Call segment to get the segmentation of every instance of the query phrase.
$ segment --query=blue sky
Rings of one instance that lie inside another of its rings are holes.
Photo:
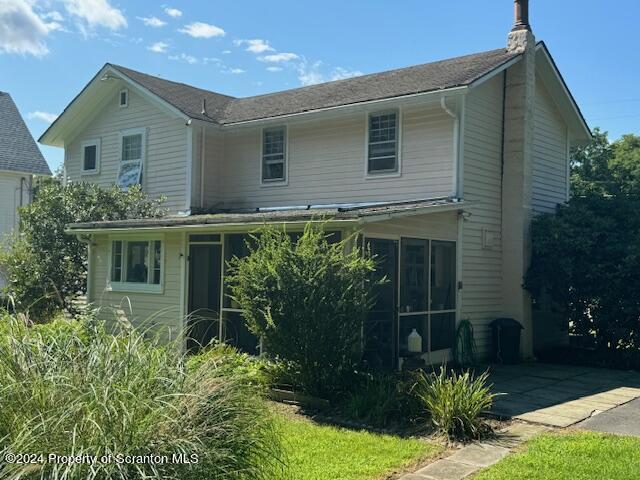
[[[371,73],[504,46],[512,21],[512,0],[468,1],[436,0],[370,1],[324,0],[319,2],[287,1],[168,0],[164,2],[113,0],[0,0],[0,89],[12,94],[33,135],[37,138],[106,61],[234,96],[247,96],[366,73]],[[640,75],[640,42],[637,35],[640,4],[637,0],[615,0],[615,4],[599,0],[531,0],[531,20],[536,38],[545,41],[591,126],[601,126],[614,139],[625,133],[640,133],[640,94],[636,86]],[[63,149],[41,147],[53,170],[62,163]]]

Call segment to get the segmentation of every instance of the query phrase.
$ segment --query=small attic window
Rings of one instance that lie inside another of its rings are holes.
[[[119,105],[122,109],[123,108],[128,106],[128,89],[124,89],[119,92]]]

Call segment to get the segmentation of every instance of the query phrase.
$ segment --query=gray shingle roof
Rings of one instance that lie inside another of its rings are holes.
[[[36,174],[51,175],[51,171],[29,131],[14,102],[8,93],[0,92],[0,171],[13,171]]]
[[[287,207],[259,209],[250,211],[244,210],[232,210],[223,212],[185,216],[168,216],[160,218],[144,219],[137,219],[75,223],[66,226],[70,230],[118,229],[125,228],[144,228],[185,227],[202,225],[221,226],[232,224],[236,225],[241,224],[252,225],[267,223],[304,222],[319,218],[330,219],[334,221],[356,221],[369,217],[395,215],[407,215],[423,213],[427,213],[430,209],[446,207],[455,209],[462,208],[464,202],[453,198],[436,198],[422,199],[400,202],[382,202],[373,204],[353,205],[323,205],[302,207]]]
[[[274,117],[364,102],[466,86],[517,56],[503,49],[495,50],[404,68],[258,96],[243,98],[235,98],[148,75],[116,65],[110,65],[156,94],[191,118],[210,121],[220,124],[227,124]],[[202,99],[206,99],[207,115],[202,115]]]

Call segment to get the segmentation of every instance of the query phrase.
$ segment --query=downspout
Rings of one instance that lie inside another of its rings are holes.
[[[205,143],[206,145],[205,138],[206,132],[204,124],[201,127],[201,148],[200,152],[201,156],[200,161],[200,169],[201,167],[200,176],[200,208],[203,209],[204,207],[204,183],[205,161]]]
[[[442,96],[440,104],[442,109],[454,120],[453,143],[453,163],[452,176],[453,180],[451,197],[458,198],[459,194],[458,178],[459,170],[459,133],[460,123],[458,115],[447,106],[446,97]]]
[[[87,304],[91,304],[91,300],[90,293],[91,295],[92,277],[92,245],[95,245],[91,238],[91,234],[75,234],[78,241],[86,245],[88,250],[87,253],[87,275],[86,292]]]

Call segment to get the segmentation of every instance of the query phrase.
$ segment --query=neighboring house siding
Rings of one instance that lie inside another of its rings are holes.
[[[111,239],[105,235],[94,235],[94,244],[91,249],[91,267],[90,290],[88,297],[89,302],[100,308],[100,316],[109,323],[116,319],[125,317],[139,326],[157,328],[164,338],[174,338],[182,332],[183,324],[181,316],[181,287],[183,282],[182,271],[183,252],[182,247],[182,234],[173,232],[164,235],[164,284],[163,293],[141,293],[108,291],[107,287],[110,273]],[[153,234],[149,234],[149,239],[157,238]]]
[[[18,214],[17,209],[28,202],[28,192],[30,175],[23,175],[10,172],[0,171],[0,237],[11,233],[18,223]],[[21,181],[24,177],[26,183],[23,188],[22,201],[20,197]]]
[[[542,82],[539,79],[536,83],[535,121],[535,127],[533,149],[532,208],[537,212],[553,212],[558,203],[563,203],[567,200],[568,188],[567,178],[568,168],[568,150],[567,127],[559,112]]]
[[[254,207],[339,203],[345,202],[390,201],[445,196],[452,195],[453,133],[453,121],[437,104],[402,109],[401,154],[401,175],[393,177],[365,178],[366,115],[362,113],[349,114],[331,119],[288,124],[288,185],[260,186],[261,129],[255,127],[240,128],[233,132],[225,132],[223,154],[219,183],[221,195],[227,205]]]
[[[137,128],[147,128],[146,149],[146,157],[143,173],[143,189],[153,197],[163,195],[167,198],[166,205],[172,212],[186,210],[187,168],[187,135],[184,121],[174,118],[147,100],[129,89],[129,107],[119,108],[116,94],[103,107],[93,120],[65,148],[65,168],[68,178],[73,182],[84,181],[96,183],[103,187],[116,183],[121,153],[119,139],[120,131]],[[95,138],[101,138],[100,174],[81,175],[81,141]]]
[[[471,91],[467,98],[464,128],[464,190],[465,210],[471,214],[463,223],[463,258],[462,262],[463,298],[462,319],[468,319],[473,323],[476,343],[481,357],[488,353],[490,346],[488,323],[500,315],[502,303],[501,199],[502,139],[503,97],[503,77],[500,75]],[[494,240],[488,244],[483,240],[483,235]]]

